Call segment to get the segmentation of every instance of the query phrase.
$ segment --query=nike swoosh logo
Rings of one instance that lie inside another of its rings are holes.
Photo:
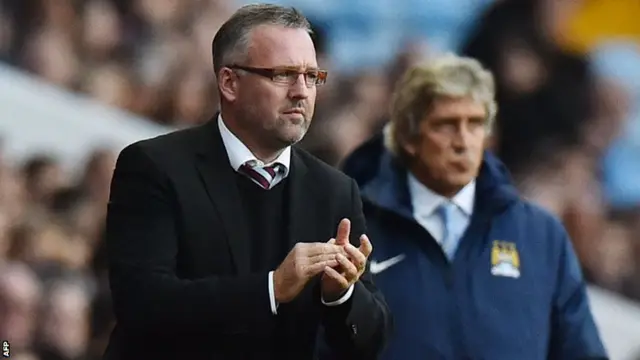
[[[396,256],[380,262],[373,260],[370,263],[370,272],[373,274],[377,274],[382,272],[402,261],[405,257],[405,254],[401,254]]]

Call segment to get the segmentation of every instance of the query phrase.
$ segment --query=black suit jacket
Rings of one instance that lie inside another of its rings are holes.
[[[104,358],[109,360],[132,359],[260,359],[271,358],[303,360],[315,358],[319,330],[324,329],[326,343],[341,357],[352,359],[374,359],[383,345],[390,327],[390,317],[384,300],[373,284],[368,270],[355,285],[352,297],[344,304],[331,308],[320,303],[319,276],[312,280],[295,301],[278,306],[278,315],[271,314],[268,290],[268,272],[251,273],[249,267],[250,241],[247,222],[243,219],[238,190],[217,125],[215,119],[202,126],[179,131],[130,145],[120,153],[113,177],[107,219],[107,241],[110,283],[117,322]],[[296,242],[324,242],[334,236],[339,220],[346,217],[352,220],[352,244],[359,246],[358,236],[366,231],[358,188],[353,180],[301,150],[293,148],[289,177],[289,238],[285,240],[291,249]],[[276,330],[278,324],[277,342],[266,338]]]

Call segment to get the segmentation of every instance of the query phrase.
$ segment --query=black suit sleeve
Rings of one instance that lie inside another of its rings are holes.
[[[375,359],[381,352],[388,338],[392,328],[392,319],[387,305],[381,293],[375,286],[367,263],[366,271],[355,284],[353,293],[350,300],[341,305],[333,307],[324,306],[324,317],[325,339],[333,354],[341,359]],[[352,180],[351,197],[351,214],[350,218],[352,223],[351,237],[350,241],[356,248],[360,246],[359,237],[366,232],[365,218],[363,213],[361,200],[357,185]]]
[[[178,251],[177,218],[178,204],[168,176],[163,173],[141,146],[133,145],[123,150],[118,159],[112,182],[108,208],[106,233],[109,267],[109,277],[113,300],[115,315],[120,326],[138,333],[153,333],[170,334],[203,330],[223,334],[236,334],[268,328],[274,320],[269,303],[267,273],[235,277],[213,277],[195,280],[179,279],[176,274],[176,259]]]

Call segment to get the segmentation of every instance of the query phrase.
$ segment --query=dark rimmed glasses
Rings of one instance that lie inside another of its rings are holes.
[[[302,72],[299,68],[291,67],[261,68],[238,65],[229,65],[228,68],[242,70],[254,74],[268,78],[275,83],[292,86],[299,80],[300,75],[304,76],[306,86],[310,88],[314,86],[320,86],[326,83],[328,73],[326,70],[310,69]]]

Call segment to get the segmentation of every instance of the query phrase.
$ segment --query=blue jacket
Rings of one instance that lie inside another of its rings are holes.
[[[406,178],[406,170],[397,164],[388,153],[368,144],[372,152],[356,152],[346,163],[345,173],[356,168],[354,175],[360,182],[369,236],[375,248],[369,260],[381,262],[401,255],[403,259],[375,275],[375,283],[382,290],[394,318],[395,332],[381,359],[408,360],[464,359],[485,360],[545,360],[608,359],[591,314],[580,266],[568,237],[561,223],[547,212],[519,198],[502,163],[490,153],[486,153],[476,187],[476,206],[468,229],[461,240],[453,262],[449,262],[435,240],[414,220]],[[503,276],[516,273],[517,277]]]

